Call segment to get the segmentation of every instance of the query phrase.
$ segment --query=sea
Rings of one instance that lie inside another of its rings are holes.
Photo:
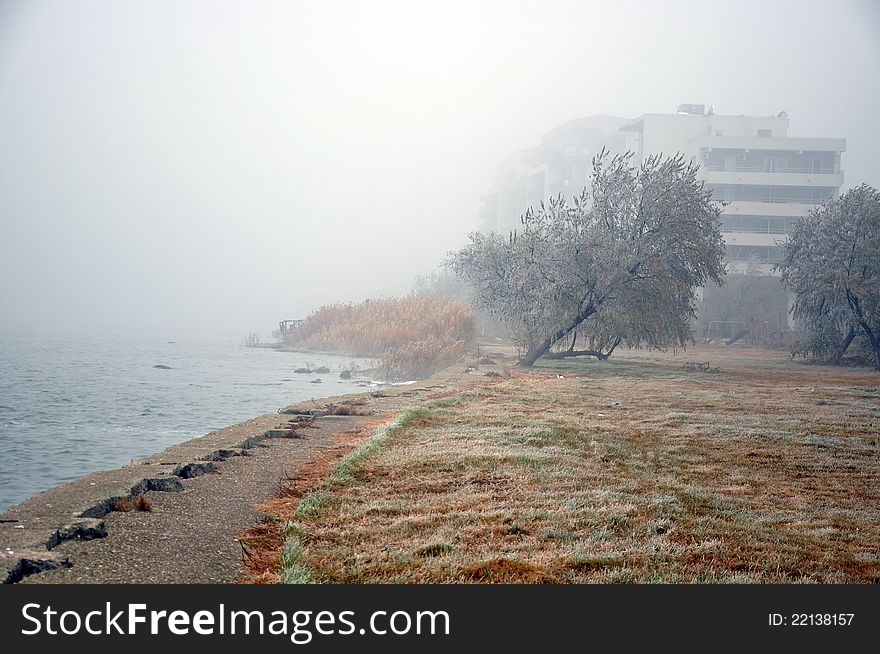
[[[116,468],[207,432],[262,415],[299,401],[368,390],[366,378],[356,372],[351,380],[340,379],[342,369],[369,370],[375,361],[330,354],[285,352],[271,349],[246,347],[242,342],[195,339],[173,340],[147,340],[126,336],[107,338],[73,337],[0,336],[0,512],[35,494],[96,471]],[[295,373],[294,369],[328,367],[331,373]]]

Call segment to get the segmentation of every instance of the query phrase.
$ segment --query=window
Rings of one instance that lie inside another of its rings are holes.
[[[761,138],[768,138],[772,136],[772,130],[768,129],[758,129],[757,132],[757,136]]]

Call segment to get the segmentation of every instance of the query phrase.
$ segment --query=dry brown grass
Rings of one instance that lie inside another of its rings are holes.
[[[430,402],[407,412],[405,426],[349,466],[343,481],[326,486],[314,510],[284,513],[294,521],[299,547],[296,561],[318,582],[880,582],[880,378],[875,373],[808,366],[767,352],[699,350],[682,355],[626,355],[608,362],[565,361],[486,387]],[[682,368],[682,361],[708,358],[722,370],[715,375]]]
[[[294,513],[303,496],[314,490],[322,484],[338,461],[363,441],[369,429],[381,423],[383,418],[375,418],[364,423],[364,428],[342,431],[333,435],[333,446],[319,450],[314,457],[301,464],[297,469],[297,476],[279,481],[279,491],[257,508],[267,517],[261,522],[247,529],[238,538],[242,548],[243,569],[240,581],[244,583],[278,583],[281,578],[281,560],[280,555],[285,539],[285,524]]]
[[[370,412],[361,405],[346,403],[342,403],[338,404],[327,404],[326,409],[328,415],[339,416],[360,416],[369,415]]]
[[[338,304],[325,306],[312,313],[304,323],[293,330],[287,337],[287,345],[314,350],[343,352],[355,355],[380,357],[380,372],[390,378],[402,379],[428,376],[463,357],[474,336],[474,322],[469,306],[452,298],[425,295],[400,298],[374,299],[358,304]]]
[[[123,512],[133,511],[148,512],[152,512],[154,509],[153,503],[142,493],[137,496],[118,498],[113,501],[113,510]]]

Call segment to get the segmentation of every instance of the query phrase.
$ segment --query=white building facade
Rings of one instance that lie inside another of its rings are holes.
[[[841,156],[847,146],[844,138],[792,137],[788,135],[789,120],[784,111],[774,116],[717,115],[702,105],[681,105],[675,114],[646,114],[621,128],[638,136],[636,153],[639,158],[657,153],[670,154],[681,152],[691,161],[700,164],[700,175],[717,200],[723,202],[722,225],[728,270],[733,273],[757,272],[772,274],[773,265],[781,259],[781,249],[793,224],[802,219],[817,205],[837,197],[843,182]]]

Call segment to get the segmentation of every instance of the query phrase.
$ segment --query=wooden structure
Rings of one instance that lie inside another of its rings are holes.
[[[299,325],[306,321],[303,319],[290,319],[288,320],[283,320],[279,322],[279,333],[282,337]]]

